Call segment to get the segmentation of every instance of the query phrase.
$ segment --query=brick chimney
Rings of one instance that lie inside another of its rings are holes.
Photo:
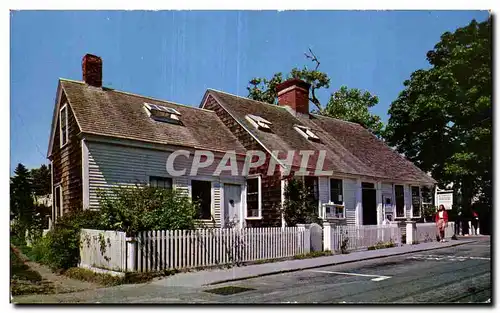
[[[291,108],[295,113],[309,114],[309,92],[310,84],[303,81],[299,79],[290,79],[280,84],[276,87],[278,98],[278,104],[282,106],[287,106]]]
[[[82,60],[82,67],[83,81],[87,84],[96,87],[102,87],[102,60],[100,57],[90,54],[86,54]]]

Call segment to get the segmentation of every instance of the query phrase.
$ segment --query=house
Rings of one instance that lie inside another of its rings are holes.
[[[54,219],[75,208],[99,209],[97,190],[119,185],[147,184],[183,190],[192,198],[201,199],[200,220],[216,219],[216,227],[226,227],[230,219],[241,227],[281,226],[284,222],[279,209],[284,200],[284,192],[288,177],[306,171],[310,173],[301,177],[318,202],[318,214],[332,222],[356,225],[380,225],[387,214],[398,220],[420,218],[422,205],[421,188],[425,186],[433,187],[436,181],[375,137],[360,125],[309,113],[309,84],[299,80],[289,80],[278,86],[278,105],[268,104],[210,89],[205,92],[199,107],[189,106],[115,90],[102,86],[102,59],[87,53],[82,60],[83,81],[59,80],[47,156],[52,164],[53,206]],[[265,158],[255,167],[244,170],[250,152],[259,152]],[[219,166],[227,161],[228,150],[238,169],[236,174],[231,170],[219,171]],[[215,161],[209,164],[208,152]],[[302,152],[309,155],[305,162]]]

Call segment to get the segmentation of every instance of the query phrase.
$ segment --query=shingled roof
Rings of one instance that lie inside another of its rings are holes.
[[[205,95],[205,99],[210,95],[248,131],[256,137],[268,151],[278,151],[278,158],[284,159],[288,150],[314,150],[315,154],[310,158],[309,169],[314,169],[320,150],[326,150],[326,155],[323,170],[331,170],[336,173],[350,174],[377,178],[387,181],[395,181],[412,182],[426,184],[434,184],[435,180],[396,152],[360,125],[328,117],[313,114],[305,115],[295,115],[290,113],[288,109],[282,106],[269,104],[210,89]],[[257,115],[271,122],[271,132],[262,131],[253,127],[245,117],[248,114]],[[320,138],[321,142],[310,141],[295,130],[293,125],[302,125],[311,128]],[[300,158],[295,158],[292,166],[300,166]]]
[[[84,133],[158,143],[168,145],[176,145],[221,152],[231,150],[244,154],[246,150],[233,134],[229,131],[213,111],[198,108],[123,92],[107,88],[94,87],[82,82],[60,79],[60,87],[65,94],[78,123],[80,130]],[[152,120],[147,114],[143,106],[145,102],[162,106],[174,108],[181,114],[180,119],[184,126]]]

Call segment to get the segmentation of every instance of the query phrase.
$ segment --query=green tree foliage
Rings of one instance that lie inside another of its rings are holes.
[[[10,201],[11,219],[15,219],[17,221],[17,225],[21,228],[19,231],[24,232],[33,219],[34,203],[31,180],[29,172],[23,164],[18,164],[14,172],[15,175],[10,179]]]
[[[144,186],[146,187],[116,187],[109,192],[99,191],[101,224],[106,224],[106,229],[112,229],[126,232],[132,235],[139,231],[152,230],[162,230],[193,229],[195,225],[195,220],[198,208],[186,195],[176,190],[170,190]]]
[[[283,207],[283,215],[287,226],[292,227],[296,226],[297,224],[322,223],[318,216],[318,205],[317,201],[314,201],[304,183],[300,178],[294,178],[288,180],[285,191],[285,201]]]
[[[367,91],[362,91],[355,88],[350,89],[345,86],[341,86],[339,90],[333,93],[322,114],[328,116],[360,124],[378,137],[381,136],[384,126],[379,116],[370,113],[369,109],[374,107],[378,102],[378,97],[371,94]]]
[[[285,76],[281,73],[275,73],[270,79],[259,77],[251,79],[247,87],[248,93],[248,98],[272,104],[277,104],[277,94],[276,87],[281,83],[292,78],[297,78],[311,84],[309,100],[316,106],[312,112],[327,116],[360,124],[376,135],[380,136],[383,128],[383,124],[378,116],[370,113],[368,110],[378,104],[378,97],[370,94],[368,91],[364,91],[354,88],[350,89],[345,86],[341,86],[340,89],[331,94],[326,106],[323,106],[317,96],[318,90],[330,88],[330,77],[325,73],[318,70],[320,63],[318,59],[310,49],[309,54],[305,53],[306,57],[316,64],[315,69],[310,69],[305,66],[302,69],[294,68]]]
[[[478,194],[487,203],[491,204],[492,160],[492,118],[491,45],[491,19],[479,24],[474,20],[468,25],[452,33],[447,32],[442,35],[440,42],[426,55],[431,67],[426,70],[418,70],[411,74],[410,79],[404,82],[405,88],[391,105],[389,112],[390,118],[384,136],[388,143],[394,146],[409,159],[417,164],[421,169],[432,172],[433,177],[440,181],[441,187],[453,181],[455,190],[460,190],[460,201],[464,209],[468,211],[474,196]]]
[[[32,180],[32,187],[33,191],[36,196],[43,196],[47,195],[51,193],[51,171],[50,166],[43,164],[39,168],[31,169],[30,173]]]

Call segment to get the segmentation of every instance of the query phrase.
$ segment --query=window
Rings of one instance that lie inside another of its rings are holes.
[[[272,123],[263,118],[262,117],[249,114],[245,116],[247,117],[246,118],[252,125],[258,129],[263,130],[269,131],[270,129],[270,125],[272,125]]]
[[[339,206],[326,204],[325,207],[326,213],[325,211],[326,217],[327,218],[336,218],[341,219],[345,218],[344,211],[345,211],[343,206]]]
[[[343,191],[342,180],[338,179],[330,179],[330,201],[338,205],[343,205]]]
[[[62,195],[61,188],[60,186],[56,186],[54,190],[54,221],[55,221],[60,217],[62,216]]]
[[[256,177],[248,178],[247,181],[247,218],[261,218],[261,176]]]
[[[320,141],[319,137],[308,127],[303,126],[299,125],[295,125],[294,127],[296,131],[309,140],[316,141]]]
[[[179,117],[181,116],[180,112],[173,108],[161,106],[156,104],[144,103],[144,106],[150,117],[157,121],[170,123],[174,124],[183,125]]]
[[[415,217],[420,217],[421,213],[421,200],[420,187],[418,186],[413,186],[411,187],[412,197],[412,216]]]
[[[68,141],[68,117],[67,106],[66,104],[61,108],[59,116],[60,132],[60,147],[63,147]]]
[[[154,176],[150,177],[150,185],[151,187],[168,189],[172,189],[172,180],[171,178],[159,177],[152,177]]]
[[[403,217],[405,216],[404,207],[404,186],[400,185],[395,185],[395,195],[396,213],[396,217]]]
[[[211,205],[212,200],[211,193],[211,181],[207,181],[191,180],[191,193],[192,201],[198,203],[199,207],[198,218],[201,219],[211,219],[211,209],[212,203]]]
[[[308,192],[308,200],[315,203],[319,203],[319,196],[318,181],[318,177],[312,176],[305,176],[304,179],[304,185],[306,189]]]

